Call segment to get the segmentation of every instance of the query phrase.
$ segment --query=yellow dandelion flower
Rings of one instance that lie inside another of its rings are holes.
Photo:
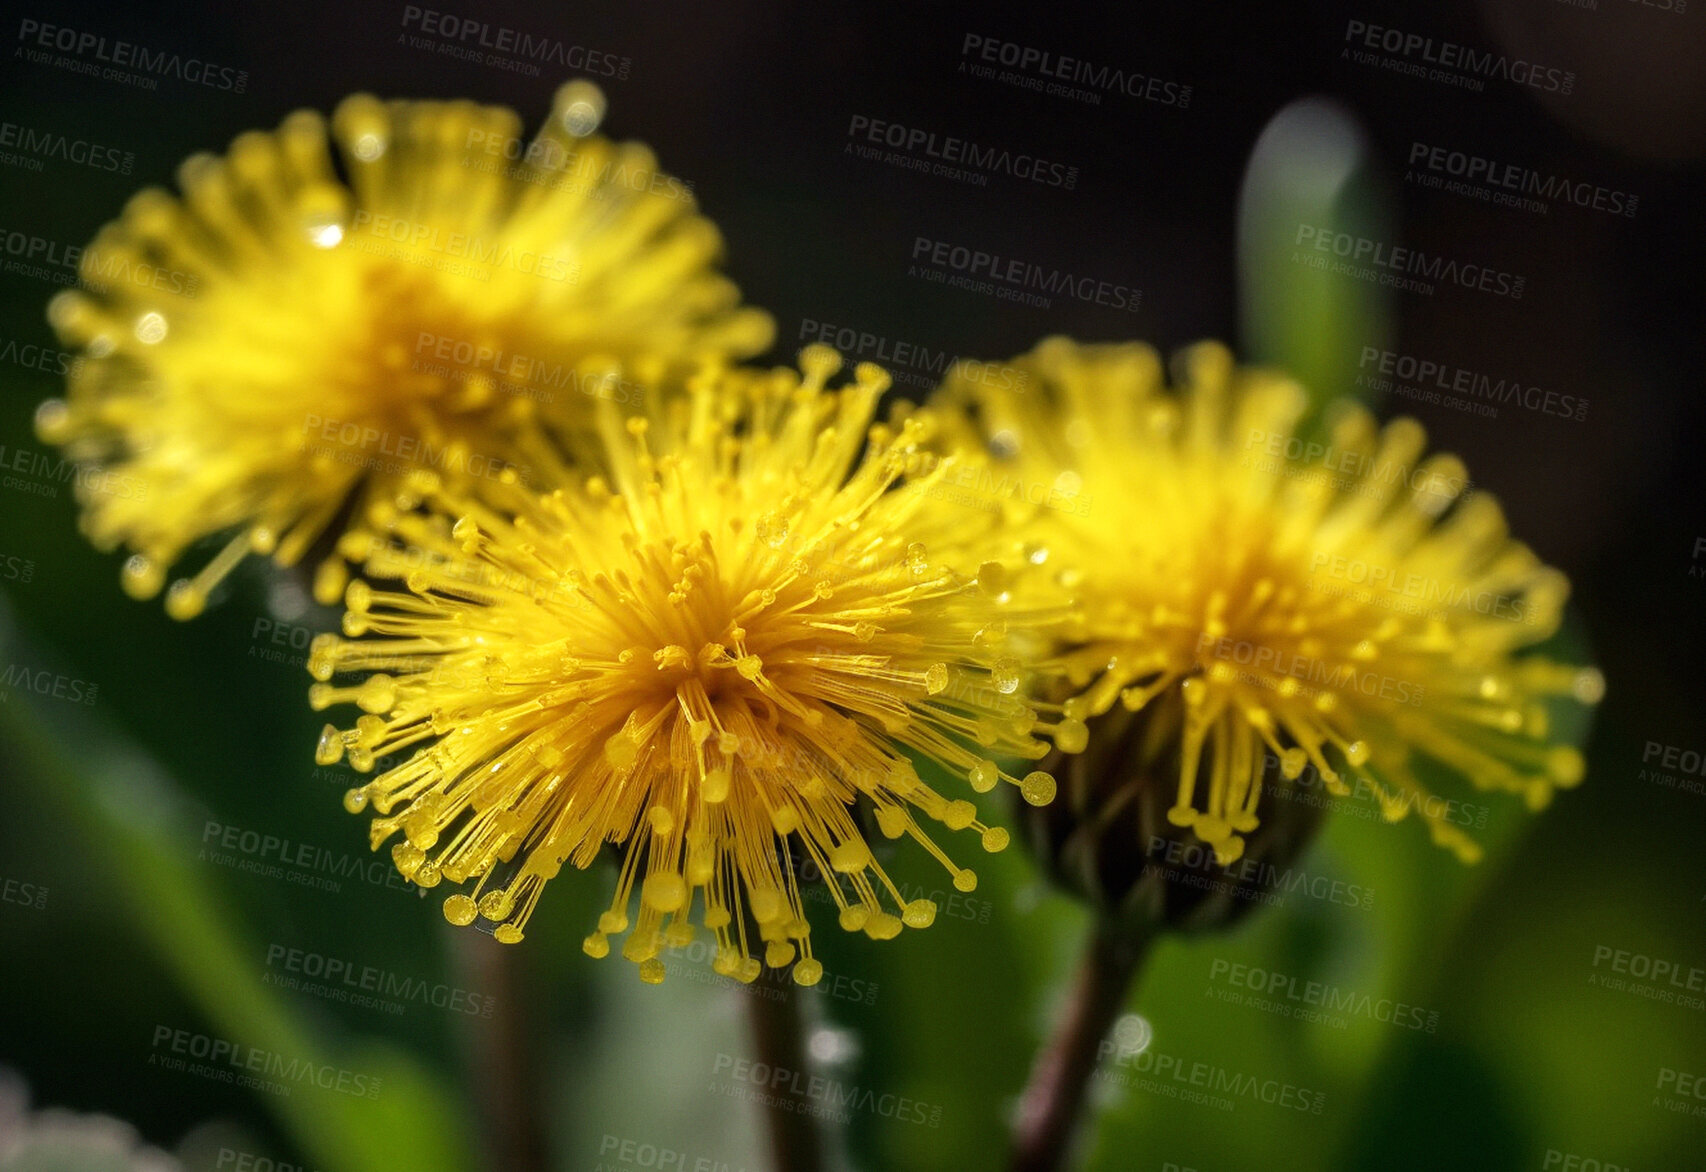
[[[1053,337],[1014,364],[1030,376],[1025,393],[994,389],[963,371],[950,374],[940,394],[949,431],[981,441],[996,455],[994,483],[1028,487],[1002,496],[1012,539],[1040,542],[1066,570],[1055,577],[1082,598],[1059,660],[1073,691],[1064,714],[1088,721],[1120,703],[1148,715],[1141,754],[1177,771],[1177,792],[1164,818],[1211,845],[1222,866],[1241,857],[1266,788],[1293,783],[1311,766],[1330,793],[1345,795],[1356,781],[1393,822],[1413,812],[1426,821],[1434,840],[1470,862],[1479,852],[1421,780],[1439,767],[1484,788],[1513,791],[1537,809],[1584,773],[1580,752],[1550,739],[1547,700],[1559,695],[1592,704],[1603,690],[1598,672],[1519,653],[1555,633],[1567,595],[1567,579],[1510,536],[1499,505],[1473,486],[1457,457],[1426,453],[1423,428],[1408,418],[1378,428],[1367,411],[1348,402],[1333,406],[1318,442],[1297,432],[1308,403],[1300,386],[1276,374],[1236,366],[1226,348],[1206,343],[1180,354],[1171,388],[1155,351],[1144,345],[1084,345]]]
[[[443,903],[450,922],[495,921],[498,940],[517,942],[546,884],[564,864],[585,869],[607,842],[624,849],[617,891],[584,949],[605,956],[611,935],[629,932],[622,950],[649,982],[663,979],[662,952],[694,938],[692,914],[717,937],[716,971],[750,980],[767,964],[808,985],[820,978],[794,861],[816,863],[844,927],[880,939],[932,922],[935,904],[904,897],[871,852],[864,818],[889,839],[912,838],[945,866],[959,891],[973,890],[977,876],[951,861],[922,823],[975,833],[988,852],[1007,845],[1008,832],[982,822],[971,800],[943,795],[920,779],[909,753],[940,764],[985,792],[1006,781],[1036,805],[1054,795],[1048,773],[1011,774],[1000,761],[1044,756],[1043,725],[1023,698],[1026,666],[1011,652],[1009,631],[1040,630],[1058,617],[1013,598],[1004,563],[964,561],[979,529],[960,508],[932,506],[929,494],[895,491],[917,451],[924,424],[870,425],[888,376],[867,364],[839,391],[824,387],[841,360],[827,348],[808,348],[795,372],[710,371],[654,420],[602,411],[603,472],[562,475],[542,493],[513,480],[483,498],[416,477],[425,509],[392,511],[369,539],[368,575],[407,578],[407,593],[349,586],[344,637],[326,635],[311,649],[310,670],[322,682],[339,673],[373,673],[348,685],[314,684],[314,707],[352,701],[366,711],[346,732],[327,725],[317,757],[371,771],[378,758],[420,745],[411,757],[347,795],[351,812],[374,807],[373,846],[401,834],[391,854],[401,872],[421,886],[474,884]],[[958,467],[950,456],[919,479],[928,488]]]
[[[158,188],[140,191],[81,257],[81,289],[56,296],[49,320],[84,360],[70,378],[67,399],[45,402],[37,416],[39,434],[97,471],[81,478],[84,532],[101,548],[130,547],[122,582],[134,597],[151,597],[191,543],[235,531],[222,552],[167,593],[168,610],[181,618],[198,614],[212,586],[251,551],[293,564],[350,508],[388,499],[413,468],[479,480],[530,468],[541,433],[586,427],[597,398],[637,401],[649,391],[611,375],[618,362],[657,378],[662,370],[710,356],[749,356],[770,344],[769,317],[738,305],[738,290],[714,269],[721,239],[682,182],[658,170],[650,150],[593,135],[604,101],[596,86],[576,81],[559,90],[550,119],[529,143],[513,111],[466,102],[343,100],[328,123],[318,112],[297,111],[275,131],[240,134],[224,157],[197,154],[180,167],[181,200]],[[345,581],[342,562],[324,561],[317,594],[335,603]]]

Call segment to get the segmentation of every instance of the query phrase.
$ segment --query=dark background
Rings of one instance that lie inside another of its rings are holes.
[[[1584,422],[1506,407],[1494,419],[1397,399],[1507,507],[1513,530],[1573,580],[1573,623],[1609,681],[1590,741],[1588,781],[1538,818],[1501,820],[1487,861],[1468,874],[1412,825],[1334,824],[1310,864],[1378,887],[1377,912],[1287,906],[1223,939],[1165,946],[1135,1003],[1156,1028],[1156,1047],[1328,1092],[1319,1117],[1241,1101],[1231,1114],[1132,1090],[1109,1095],[1092,1166],[1110,1169],[1540,1169],[1553,1151],[1646,1171],[1698,1167],[1703,1118],[1654,1105],[1660,1067],[1706,1073],[1706,1011],[1590,986],[1600,946],[1706,967],[1706,882],[1699,845],[1706,799],[1642,774],[1647,743],[1706,750],[1700,665],[1706,528],[1700,484],[1706,14],[1615,0],[1589,11],[1542,0],[1493,4],[1141,6],[1126,14],[914,4],[885,9],[663,3],[446,9],[631,58],[630,77],[608,83],[607,134],[649,142],[726,234],[729,273],[778,322],[777,362],[792,356],[806,318],[979,358],[1007,358],[1053,332],[1094,340],[1141,337],[1169,349],[1206,336],[1239,341],[1237,214],[1241,177],[1258,134],[1289,101],[1329,94],[1365,126],[1396,241],[1528,275],[1521,301],[1451,289],[1394,300],[1395,348],[1589,399]],[[303,670],[259,658],[269,578],[245,569],[221,607],[184,626],[118,592],[118,560],[81,543],[66,489],[55,497],[0,491],[0,552],[35,564],[31,582],[2,581],[13,655],[99,684],[98,704],[77,711],[21,694],[7,700],[75,770],[152,759],[176,798],[146,797],[116,820],[137,827],[153,809],[176,863],[239,928],[244,975],[258,982],[269,943],[315,948],[415,974],[463,974],[434,901],[360,882],[334,896],[231,871],[197,857],[208,819],[359,854],[366,832],[339,808],[340,781],[315,776]],[[16,742],[0,750],[0,875],[48,889],[44,908],[0,902],[0,1059],[30,1079],[37,1102],[114,1113],[203,1168],[224,1148],[320,1167],[277,1100],[149,1066],[151,1032],[163,1023],[217,1034],[191,946],[170,961],[173,908],[104,830],[100,807]],[[4,228],[80,245],[141,185],[169,182],[181,158],[354,91],[507,103],[536,126],[560,81],[446,59],[398,44],[403,4],[122,7],[26,4],[19,15],[247,69],[240,96],[164,79],[154,94],[5,56],[0,118],[134,151],[128,177],[50,160],[44,173],[4,167]],[[886,944],[826,942],[826,963],[881,990],[873,1004],[821,997],[835,1076],[942,1107],[938,1127],[858,1114],[850,1143],[861,1167],[994,1167],[1006,1111],[1080,926],[1015,853],[990,870],[970,917]],[[564,878],[531,928],[519,993],[546,1070],[555,1167],[595,1168],[610,1135],[750,1168],[758,1150],[750,1109],[714,1093],[716,1054],[744,1052],[735,993],[685,979],[642,991],[621,961],[588,962],[578,944],[611,876]],[[1392,991],[1440,1013],[1434,1035],[1357,1021],[1346,1030],[1291,1022],[1205,996],[1215,957]],[[951,240],[1142,288],[1136,315],[1064,300],[1043,312],[907,278],[918,236]],[[465,1131],[472,1033],[456,1015],[416,1006],[398,1017],[284,993],[292,1012],[347,1054],[375,1037],[449,1097],[438,1122]],[[1556,63],[1578,74],[1568,98],[1495,81],[1478,94],[1340,60],[1351,19]],[[977,188],[844,154],[855,113],[1044,155],[1080,167],[1072,192],[996,178]],[[1403,182],[1417,140],[1639,194],[1632,219],[1555,202],[1545,216],[1494,207]],[[1193,86],[1185,109],[1110,94],[1096,107],[958,74],[968,32],[1111,64]],[[0,370],[0,444],[38,449],[28,421],[59,380],[14,364]],[[53,285],[0,274],[0,339],[52,345],[42,311]],[[427,1166],[406,1120],[373,1118],[398,1168]],[[100,756],[90,721],[123,746]]]

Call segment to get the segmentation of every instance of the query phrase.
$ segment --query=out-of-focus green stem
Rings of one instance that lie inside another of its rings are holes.
[[[1286,370],[1307,387],[1316,406],[1342,396],[1374,397],[1358,379],[1365,348],[1384,349],[1391,339],[1393,294],[1388,288],[1339,269],[1359,254],[1358,242],[1390,247],[1397,243],[1369,142],[1352,115],[1327,99],[1292,102],[1269,122],[1252,151],[1240,197],[1238,232],[1241,349],[1250,360]],[[1337,250],[1348,237],[1353,246],[1350,257]]]
[[[1103,1041],[1108,1036],[1147,954],[1153,933],[1098,919],[1093,925],[1065,1013],[1053,1037],[1038,1054],[1030,1079],[1021,1097],[1013,1130],[1011,1172],[1056,1172],[1065,1167],[1074,1144]]]
[[[57,701],[51,711],[20,691],[0,706],[0,753],[9,763],[8,773],[37,782],[41,795],[72,821],[81,853],[100,869],[113,899],[128,903],[133,925],[222,1036],[301,1070],[331,1071],[332,1090],[316,1077],[291,1079],[289,1095],[263,1095],[317,1166],[339,1172],[458,1172],[470,1166],[454,1100],[422,1070],[397,1051],[374,1044],[332,1052],[257,975],[258,949],[246,946],[234,913],[196,871],[189,856],[196,839],[188,804],[148,754],[81,709]],[[366,1076],[371,1097],[335,1090],[339,1069]],[[15,643],[0,620],[0,641],[15,652]],[[76,743],[75,759],[65,746]]]

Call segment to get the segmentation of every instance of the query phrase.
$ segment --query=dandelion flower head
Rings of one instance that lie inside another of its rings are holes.
[[[1081,597],[1058,661],[1072,687],[1065,714],[1087,721],[1121,703],[1167,725],[1179,776],[1167,820],[1211,845],[1223,866],[1241,857],[1265,791],[1294,785],[1308,768],[1332,794],[1372,793],[1387,821],[1416,813],[1436,841],[1470,862],[1480,853],[1424,779],[1457,775],[1484,789],[1512,791],[1536,809],[1583,776],[1581,753],[1554,740],[1549,705],[1556,698],[1595,703],[1604,687],[1598,672],[1523,652],[1556,632],[1567,595],[1567,579],[1510,536],[1500,505],[1471,485],[1461,460],[1427,452],[1423,427],[1407,418],[1379,427],[1364,408],[1344,401],[1327,410],[1319,434],[1298,430],[1308,404],[1302,388],[1278,374],[1237,366],[1225,347],[1205,343],[1177,355],[1171,386],[1158,353],[1141,343],[1088,345],[1052,337],[1012,364],[1027,376],[1021,394],[956,370],[945,382],[936,407],[952,433],[995,454],[995,467],[1014,483],[1051,486],[1006,501],[1004,540],[1041,542],[1052,550],[1057,584]]]
[[[450,484],[423,487],[424,510],[397,511],[369,536],[368,578],[404,578],[407,591],[348,587],[345,636],[324,635],[310,653],[315,707],[353,702],[365,711],[349,729],[325,728],[318,757],[371,771],[376,759],[416,746],[412,756],[347,795],[352,813],[372,807],[374,847],[390,839],[398,869],[420,886],[456,885],[443,911],[457,925],[483,918],[500,941],[517,942],[547,883],[565,865],[587,868],[607,842],[623,855],[616,891],[584,950],[602,957],[617,934],[646,981],[662,980],[664,952],[692,941],[697,922],[716,936],[716,971],[750,981],[768,964],[809,985],[819,979],[800,873],[813,863],[845,929],[880,939],[930,924],[938,909],[929,898],[905,898],[873,852],[872,840],[909,838],[942,863],[961,892],[977,882],[934,841],[937,829],[974,834],[987,852],[1003,849],[1008,832],[982,822],[973,803],[922,781],[914,759],[932,761],[982,793],[1011,784],[1035,805],[1053,797],[1053,778],[1012,763],[1045,756],[1047,725],[1023,698],[1028,667],[1011,649],[1059,619],[1060,607],[1030,607],[1010,589],[1010,566],[970,554],[989,540],[976,515],[900,488],[926,427],[917,419],[894,428],[870,421],[888,376],[866,364],[839,391],[826,388],[841,359],[814,346],[795,371],[710,370],[652,418],[601,411],[602,469],[563,474],[543,492],[511,480],[502,495],[475,497]],[[954,470],[949,457],[918,479],[924,487]]]
[[[346,98],[328,121],[315,111],[292,113],[276,131],[242,133],[223,157],[199,153],[178,169],[182,196],[147,188],[82,253],[80,286],[50,303],[49,320],[81,357],[64,398],[42,404],[37,431],[91,470],[80,478],[84,531],[100,548],[130,547],[122,581],[134,597],[152,597],[191,544],[220,533],[229,541],[198,573],[173,583],[166,604],[178,618],[199,613],[212,587],[251,551],[292,565],[344,517],[392,494],[413,468],[479,481],[530,468],[545,434],[580,431],[598,398],[637,402],[670,366],[755,353],[769,344],[769,317],[739,306],[738,290],[714,269],[721,241],[685,183],[661,171],[641,144],[616,145],[593,133],[605,103],[591,83],[573,81],[559,91],[549,120],[530,142],[513,111],[461,101],[382,101],[366,94]],[[317,594],[335,603],[347,576],[339,560],[323,560]]]

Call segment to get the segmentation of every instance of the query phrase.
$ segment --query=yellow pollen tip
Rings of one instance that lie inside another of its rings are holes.
[[[1034,771],[1027,774],[1020,783],[1021,793],[1024,801],[1034,806],[1045,806],[1052,802],[1056,793],[1056,781],[1048,772]]]

